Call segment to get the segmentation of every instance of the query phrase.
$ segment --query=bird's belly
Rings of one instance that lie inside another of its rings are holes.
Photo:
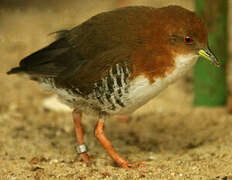
[[[156,79],[154,83],[151,84],[148,79],[143,76],[138,76],[131,84],[128,94],[128,99],[127,106],[120,112],[118,113],[122,114],[129,113],[134,111],[138,108],[146,103],[157,95],[158,95],[160,91],[161,91],[169,85],[172,81],[171,81],[168,79]]]
[[[168,74],[164,77],[160,78],[153,78],[154,82],[150,82],[145,76],[141,75],[137,77],[130,83],[130,87],[128,91],[128,99],[127,106],[119,113],[123,114],[128,113],[135,111],[138,108],[143,105],[156,96],[165,88],[170,84],[175,81],[182,76],[194,65],[196,61],[196,57],[195,56],[191,57],[192,56],[188,57],[180,57],[181,59],[176,64],[176,68],[172,73]]]
[[[174,70],[170,73],[167,73],[165,77],[155,77],[153,78],[154,82],[150,82],[148,78],[147,78],[143,75],[137,76],[134,80],[130,81],[128,76],[127,86],[125,86],[121,87],[121,91],[124,92],[119,98],[120,101],[123,102],[123,106],[117,103],[112,103],[116,105],[116,109],[111,109],[107,107],[113,107],[111,106],[106,106],[107,103],[104,103],[101,108],[102,109],[109,114],[125,114],[130,113],[134,111],[138,108],[146,103],[157,95],[165,88],[170,84],[175,81],[184,74],[195,64],[197,56],[195,55],[189,55],[185,56],[180,56],[175,59],[176,61],[176,66]],[[113,92],[114,93],[111,93],[109,97],[113,99],[115,95],[115,88]],[[102,94],[102,97],[105,97],[104,94]]]

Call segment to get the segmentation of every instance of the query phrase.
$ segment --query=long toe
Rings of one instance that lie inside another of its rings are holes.
[[[138,161],[134,163],[130,163],[127,161],[124,162],[117,165],[121,166],[119,167],[125,168],[129,168],[133,169],[140,168],[144,167],[144,164],[140,161]]]
[[[87,153],[88,152],[83,152],[85,153],[80,154],[81,159],[85,162],[88,162],[90,159]]]

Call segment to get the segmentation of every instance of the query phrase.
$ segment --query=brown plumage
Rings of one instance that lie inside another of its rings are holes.
[[[95,131],[95,135],[118,165],[122,167],[129,167],[132,165],[120,157],[113,149],[109,141],[104,135],[103,130],[103,119],[109,115],[117,115],[131,112],[149,100],[156,95],[164,88],[183,74],[194,65],[198,56],[201,55],[211,60],[217,65],[217,61],[207,47],[208,37],[206,27],[204,23],[195,13],[178,6],[170,6],[158,9],[150,7],[136,6],[138,7],[128,7],[102,13],[95,16],[70,30],[66,30],[58,32],[59,38],[54,42],[48,46],[30,55],[22,60],[19,67],[14,68],[8,72],[8,74],[21,73],[26,73],[33,79],[46,86],[58,93],[64,101],[75,109],[73,115],[78,144],[78,151],[81,151],[81,155],[84,160],[88,162],[88,157],[84,146],[83,133],[81,125],[81,113],[84,112],[91,114],[96,114],[100,118]]]
[[[87,21],[69,31],[61,32],[62,33],[59,39],[47,47],[27,57],[20,62],[20,67],[17,68],[18,72],[22,71],[34,75],[38,75],[58,77],[67,83],[72,84],[83,90],[89,90],[93,84],[106,75],[111,66],[126,60],[130,67],[134,66],[132,78],[144,73],[150,79],[154,76],[164,76],[165,72],[172,69],[175,63],[171,56],[176,53],[174,50],[168,51],[173,48],[168,42],[171,35],[182,35],[189,34],[198,39],[200,43],[205,44],[207,41],[207,31],[203,22],[196,14],[192,12],[177,6],[171,6],[159,9],[148,7],[139,7],[132,7],[122,8],[111,12],[103,13],[93,17]],[[179,49],[185,53],[181,45],[176,51],[179,52]],[[172,14],[175,14],[175,18],[172,18]],[[89,69],[93,70],[90,74]],[[195,34],[192,32],[201,32]]]

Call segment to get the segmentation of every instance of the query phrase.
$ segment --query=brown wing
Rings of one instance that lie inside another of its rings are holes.
[[[49,76],[55,77],[60,73],[66,69],[69,65],[76,63],[76,66],[79,61],[82,61],[82,57],[81,57],[80,53],[73,48],[72,44],[69,43],[66,37],[62,37],[57,40],[46,47],[26,57],[22,60],[21,59],[20,64],[18,67],[11,69],[8,73],[8,74],[19,73],[26,73],[35,76],[44,76],[51,77]]]
[[[63,87],[69,87],[71,88],[76,87],[80,90],[84,92],[91,91],[94,85],[94,83],[98,81],[107,75],[110,69],[117,64],[123,62],[125,65],[127,62],[129,69],[130,67],[130,52],[127,48],[119,47],[116,49],[108,50],[97,56],[91,61],[81,61],[83,62],[77,66],[79,67],[73,66],[69,68],[68,68],[57,76],[56,81],[57,85]]]
[[[128,7],[113,11],[99,14],[99,15],[93,17],[87,21],[71,30],[61,34],[60,38],[47,47],[25,58],[20,62],[20,66],[15,68],[8,72],[9,74],[22,72],[38,76],[51,76],[56,78],[57,84],[61,86],[75,86],[82,89],[88,89],[95,82],[105,75],[112,66],[123,61],[130,61],[131,52],[142,44],[139,34],[144,29],[143,25],[152,9],[145,7]]]

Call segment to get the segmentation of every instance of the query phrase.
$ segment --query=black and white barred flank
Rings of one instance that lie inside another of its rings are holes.
[[[43,87],[49,90],[52,90],[58,94],[62,97],[63,97],[67,104],[74,104],[74,107],[77,106],[78,108],[78,104],[76,105],[77,101],[80,98],[84,100],[88,103],[89,102],[91,102],[91,104],[95,104],[103,111],[108,112],[117,111],[125,107],[128,101],[127,97],[128,91],[128,89],[130,85],[129,78],[130,72],[128,68],[126,63],[121,63],[123,64],[117,64],[109,70],[107,76],[103,78],[94,84],[95,87],[93,89],[89,94],[85,94],[85,93],[80,91],[79,89],[74,87],[70,89],[64,88],[66,89],[61,89],[57,88],[55,82],[54,78],[44,78],[40,79],[40,83],[44,86]]]
[[[127,97],[129,85],[129,78],[130,72],[126,64],[116,64],[115,66],[110,69],[108,74],[107,76],[96,83],[95,82],[95,87],[91,93],[90,97],[97,99],[98,103],[108,109],[112,111],[114,111],[122,108],[126,106],[127,100],[128,102]]]

